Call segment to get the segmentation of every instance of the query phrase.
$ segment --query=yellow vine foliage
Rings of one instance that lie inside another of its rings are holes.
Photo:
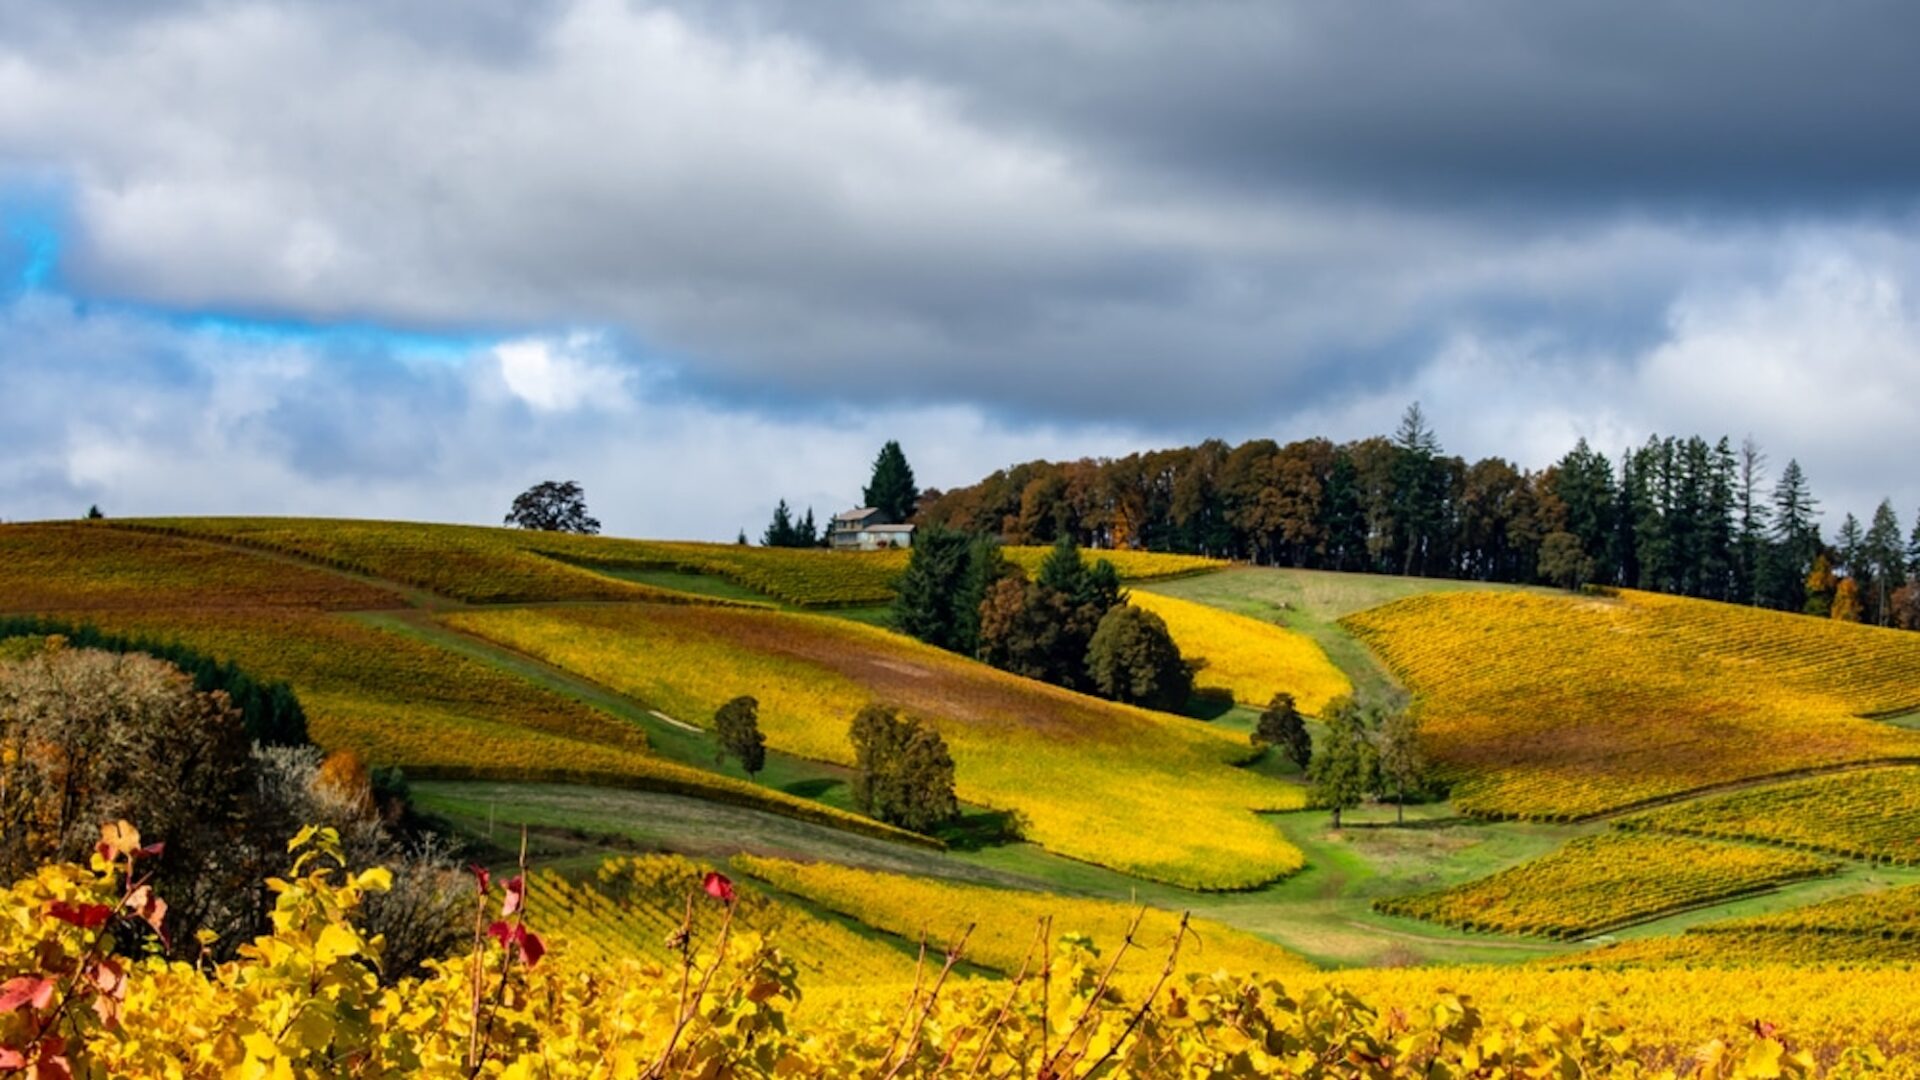
[[[1701,1079],[1808,1077],[1825,1062],[1831,1075],[1914,1075],[1893,1056],[1912,1047],[1912,1012],[1894,1027],[1860,995],[1886,987],[1822,984],[1817,974],[1780,971],[1734,1008],[1782,1006],[1773,1016],[1792,1021],[1821,1015],[1810,991],[1831,990],[1831,1001],[1862,1005],[1843,1029],[1750,1023],[1698,1044],[1682,1043],[1730,1007],[1732,977],[1648,979],[1640,1013],[1600,1007],[1632,995],[1594,982],[1591,973],[1532,972],[1502,984],[1501,1008],[1487,1009],[1423,971],[1384,985],[1405,1004],[1376,1008],[1343,987],[1301,974],[1297,991],[1271,978],[1191,973],[1154,979],[1135,995],[1117,992],[1110,971],[1129,950],[1069,936],[1047,952],[1043,979],[948,981],[930,968],[907,998],[851,1002],[788,1022],[802,985],[791,963],[754,929],[724,878],[709,878],[689,904],[725,905],[714,933],[675,932],[674,961],[579,961],[544,947],[536,931],[544,898],[518,880],[506,884],[504,905],[480,895],[474,952],[433,964],[428,975],[383,985],[378,977],[381,943],[355,926],[364,897],[390,887],[386,870],[351,871],[341,863],[337,836],[310,828],[294,839],[292,873],[273,881],[272,931],[218,966],[117,953],[135,919],[159,921],[153,898],[133,886],[140,838],[125,824],[108,827],[92,867],[52,866],[0,892],[0,1066],[42,1076],[203,1078],[472,1077],[642,1080],[670,1076],[766,1078],[1023,1076],[1150,1078],[1501,1076],[1674,1077],[1677,1064]],[[1447,972],[1445,977],[1475,982],[1475,972]],[[1571,988],[1590,995],[1570,1009]]]
[[[1484,815],[1567,820],[1616,811],[1716,785],[1850,763],[1920,757],[1920,735],[1862,717],[1909,710],[1920,701],[1920,637],[1905,632],[1628,590],[1613,598],[1471,591],[1420,595],[1348,616],[1343,623],[1373,647],[1421,700],[1428,747],[1454,783],[1452,798],[1464,811]]]
[[[880,605],[893,599],[892,581],[905,569],[908,551],[850,552],[583,536],[512,529],[416,523],[305,518],[173,518],[114,521],[109,527],[220,540],[311,560],[331,567],[404,584],[473,603],[528,602],[547,600],[682,600],[723,604],[613,577],[598,570],[676,570],[720,577],[777,600],[800,606]],[[1193,556],[1125,551],[1088,553],[1110,559],[1124,580],[1151,580],[1206,571],[1226,564]],[[1047,552],[1042,548],[1010,548],[1008,558],[1035,571]]]
[[[1055,935],[1079,935],[1097,943],[1122,941],[1139,907],[1127,904],[859,869],[828,863],[805,863],[743,855],[734,859],[740,870],[773,886],[913,942],[925,938],[935,949],[958,939],[971,927],[966,955],[976,963],[1008,976],[1018,972],[1031,954],[1040,920],[1050,918]],[[1240,977],[1295,974],[1312,970],[1309,962],[1265,940],[1221,924],[1196,920],[1193,929],[1202,944],[1183,950],[1175,971],[1197,973],[1225,972]],[[1135,937],[1156,960],[1180,921],[1177,913],[1149,908]],[[1159,973],[1153,963],[1138,963],[1122,972],[1121,988],[1140,991]]]
[[[1578,939],[1669,912],[1742,895],[1796,880],[1837,872],[1838,861],[1798,852],[1642,833],[1611,832],[1575,838],[1553,853],[1452,888],[1375,901],[1376,910],[1472,930]]]
[[[1858,859],[1905,865],[1920,863],[1920,768],[1890,767],[1845,772],[1785,782],[1698,799],[1626,817],[1615,823],[1617,827],[1681,834],[1758,840]]]
[[[589,880],[571,881],[558,873],[536,873],[533,886],[543,898],[543,925],[553,928],[558,945],[585,961],[647,960],[666,964],[676,958],[669,941],[684,919],[686,899],[700,890],[709,868],[681,856],[656,854],[605,859]],[[914,981],[917,963],[905,951],[739,882],[736,917],[788,957],[808,988],[807,1004],[814,1004],[830,989],[838,999],[851,990],[879,993],[884,987],[906,987]],[[719,914],[706,904],[695,908],[695,933],[711,932]]]
[[[1228,562],[1201,556],[1127,549],[1082,549],[1083,559],[1090,564],[1102,560],[1110,562],[1121,580],[1131,582],[1153,581],[1194,575],[1226,567]],[[1011,546],[1003,549],[1008,561],[1021,567],[1031,577],[1036,576],[1053,549],[1046,546]]]
[[[1303,856],[1255,811],[1301,808],[1303,790],[1233,767],[1254,753],[1246,743],[1197,722],[1106,702],[1019,678],[878,629],[820,616],[706,607],[626,604],[459,612],[443,617],[449,625],[500,643],[648,702],[689,723],[706,724],[720,704],[741,693],[759,698],[759,722],[771,747],[822,760],[851,764],[847,731],[857,710],[873,701],[904,708],[936,725],[953,751],[958,794],[965,800],[1019,814],[1027,837],[1062,854],[1174,884],[1215,889],[1257,885],[1300,868]]]
[[[332,750],[351,750],[369,765],[399,765],[414,777],[587,783],[694,795],[880,835],[899,836],[897,830],[822,804],[657,757],[649,751],[645,734],[628,721],[537,686],[506,671],[394,630],[333,613],[251,609],[222,611],[102,612],[88,618],[105,630],[161,640],[176,640],[239,666],[256,677],[290,682],[301,698],[315,742]]]
[[[1548,961],[1560,966],[1631,967],[1659,966],[1748,967],[1792,964],[1800,966],[1905,967],[1920,965],[1920,886],[1902,886],[1848,896],[1762,915],[1712,921],[1688,928],[1683,934],[1631,940]]]
[[[362,610],[402,607],[405,603],[395,591],[323,570],[221,546],[91,524],[0,524],[0,614],[27,614],[60,611],[77,613],[181,607],[203,610],[235,608]]]
[[[1291,693],[1300,711],[1317,716],[1330,701],[1353,692],[1350,681],[1311,638],[1270,623],[1190,601],[1142,591],[1131,592],[1129,602],[1162,617],[1185,659],[1205,659],[1206,663],[1195,679],[1197,689],[1217,688],[1229,692],[1238,704],[1264,709],[1277,692]]]

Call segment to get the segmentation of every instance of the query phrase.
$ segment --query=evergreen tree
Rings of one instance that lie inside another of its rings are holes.
[[[1393,442],[1396,453],[1392,470],[1392,512],[1397,531],[1403,574],[1430,573],[1442,524],[1446,474],[1440,464],[1440,446],[1417,401],[1407,408]]]
[[[965,652],[970,637],[977,640],[978,601],[969,620],[965,614],[972,542],[965,534],[936,524],[920,528],[910,553],[907,567],[897,584],[892,613],[895,629],[939,648]],[[966,630],[969,622],[974,629],[970,636]]]
[[[1765,480],[1766,456],[1756,441],[1748,436],[1741,445],[1735,471],[1735,551],[1731,599],[1741,603],[1759,603],[1760,578],[1767,549],[1767,532],[1770,513],[1759,492]]]
[[[761,545],[768,547],[795,547],[796,532],[788,505],[782,497],[778,502],[769,525],[763,534]]]
[[[1637,584],[1641,577],[1638,556],[1639,543],[1637,534],[1635,511],[1636,492],[1640,483],[1634,465],[1634,453],[1628,451],[1621,454],[1620,478],[1615,490],[1614,536],[1611,546],[1611,572],[1606,579],[1622,585],[1631,586]]]
[[[89,507],[85,517],[88,520],[103,520],[105,516],[96,503]]]
[[[810,506],[794,530],[792,547],[814,547],[819,545],[821,538]]]
[[[1112,700],[1164,711],[1178,711],[1191,694],[1193,674],[1160,616],[1124,602],[1111,607],[1100,620],[1087,648],[1086,665],[1091,684],[1100,694]]]
[[[751,779],[765,767],[765,741],[758,724],[757,714],[758,706],[757,699],[751,696],[743,695],[734,698],[722,705],[714,715],[714,729],[717,741],[717,761],[729,755],[736,759]]]
[[[912,470],[898,442],[890,440],[883,446],[874,463],[871,479],[863,494],[865,505],[880,510],[891,522],[902,523],[912,518],[918,505],[919,495]]]
[[[1821,546],[1816,524],[1817,504],[1809,490],[1805,475],[1797,461],[1790,459],[1774,489],[1769,549],[1761,593],[1766,606],[1792,611],[1802,610],[1807,604],[1806,581]]]
[[[1735,503],[1738,469],[1738,460],[1728,439],[1723,436],[1712,448],[1704,494],[1701,525],[1701,595],[1718,600],[1735,600],[1735,567],[1737,559],[1737,524]]]
[[[1864,559],[1868,572],[1868,596],[1871,620],[1874,624],[1884,626],[1891,625],[1892,595],[1906,583],[1905,561],[1897,515],[1890,500],[1883,499],[1876,508],[1864,540]]]
[[[1840,569],[1849,577],[1858,579],[1862,575],[1865,540],[1864,528],[1854,514],[1848,511],[1836,536]]]
[[[966,568],[954,601],[953,649],[969,656],[978,656],[980,643],[981,609],[993,584],[1010,575],[1011,569],[1002,552],[998,541],[991,534],[982,534],[971,538],[966,561]]]
[[[1375,784],[1377,761],[1360,708],[1348,697],[1329,704],[1323,715],[1326,736],[1315,752],[1307,771],[1313,804],[1331,811],[1331,828],[1340,829],[1343,812],[1358,806]]]
[[[750,543],[743,527],[738,533],[736,544],[740,546],[746,546]]]
[[[1669,514],[1673,496],[1674,460],[1672,440],[1655,436],[1635,454],[1629,494],[1632,508],[1636,546],[1635,561],[1639,575],[1631,583],[1642,589],[1657,591],[1675,591],[1675,546]]]
[[[1277,747],[1304,772],[1312,760],[1312,741],[1292,694],[1283,691],[1275,694],[1268,706],[1261,714],[1251,737],[1253,745],[1261,747]]]
[[[1920,582],[1920,512],[1917,512],[1912,530],[1909,535],[1906,551],[1906,572],[1910,581]]]
[[[1329,471],[1323,499],[1325,557],[1328,569],[1344,571],[1362,569],[1367,559],[1367,520],[1362,503],[1357,470],[1351,454],[1342,448],[1336,450]]]
[[[1552,492],[1566,508],[1565,530],[1577,540],[1581,552],[1597,565],[1607,562],[1613,540],[1615,504],[1617,499],[1611,465],[1604,455],[1592,450],[1582,437],[1553,471]],[[1582,577],[1583,581],[1591,577],[1594,571],[1590,569]]]

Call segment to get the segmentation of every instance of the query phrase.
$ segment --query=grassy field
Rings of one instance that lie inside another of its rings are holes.
[[[1714,603],[1629,592],[1616,599],[1512,593],[1458,592],[1418,596],[1348,616],[1345,624],[1368,641],[1419,696],[1432,752],[1452,778],[1455,804],[1474,814],[1573,818],[1616,811],[1703,789],[1841,764],[1920,757],[1920,735],[1859,717],[1909,704],[1920,695],[1920,635]]]
[[[1448,889],[1383,900],[1376,905],[1383,912],[1474,930],[1537,935],[1565,939],[1585,937],[1667,913],[1840,870],[1839,862],[1803,853],[1685,838],[1616,832],[1578,838],[1548,856]]]
[[[1245,888],[1299,869],[1299,852],[1254,811],[1302,806],[1303,791],[1232,767],[1252,754],[1246,743],[1186,720],[1120,706],[1024,680],[875,629],[816,616],[681,606],[620,605],[460,612],[445,616],[446,623],[589,678],[692,723],[705,724],[719,704],[741,692],[757,696],[769,745],[819,760],[850,763],[846,732],[854,714],[868,702],[883,701],[926,717],[942,730],[955,755],[960,796],[986,806],[1018,813],[1027,836],[1052,850],[1162,881],[1212,888]]]

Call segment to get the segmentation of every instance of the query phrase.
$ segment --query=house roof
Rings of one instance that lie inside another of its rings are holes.
[[[880,525],[869,526],[865,531],[875,533],[912,533],[916,527],[911,524],[884,524]]]
[[[837,522],[844,521],[857,521],[878,513],[877,508],[869,507],[862,507],[837,513],[833,520]]]

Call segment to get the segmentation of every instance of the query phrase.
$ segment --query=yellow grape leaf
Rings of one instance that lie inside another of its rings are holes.
[[[329,963],[342,957],[353,955],[359,951],[359,939],[351,929],[338,923],[333,923],[326,926],[321,932],[315,945],[315,959],[321,963]]]
[[[1753,1080],[1775,1080],[1783,1074],[1780,1064],[1783,1046],[1773,1039],[1759,1039],[1751,1045],[1741,1066],[1741,1074]]]
[[[391,871],[384,867],[374,867],[360,873],[355,880],[355,885],[360,889],[371,892],[386,892],[391,889],[393,878]]]

